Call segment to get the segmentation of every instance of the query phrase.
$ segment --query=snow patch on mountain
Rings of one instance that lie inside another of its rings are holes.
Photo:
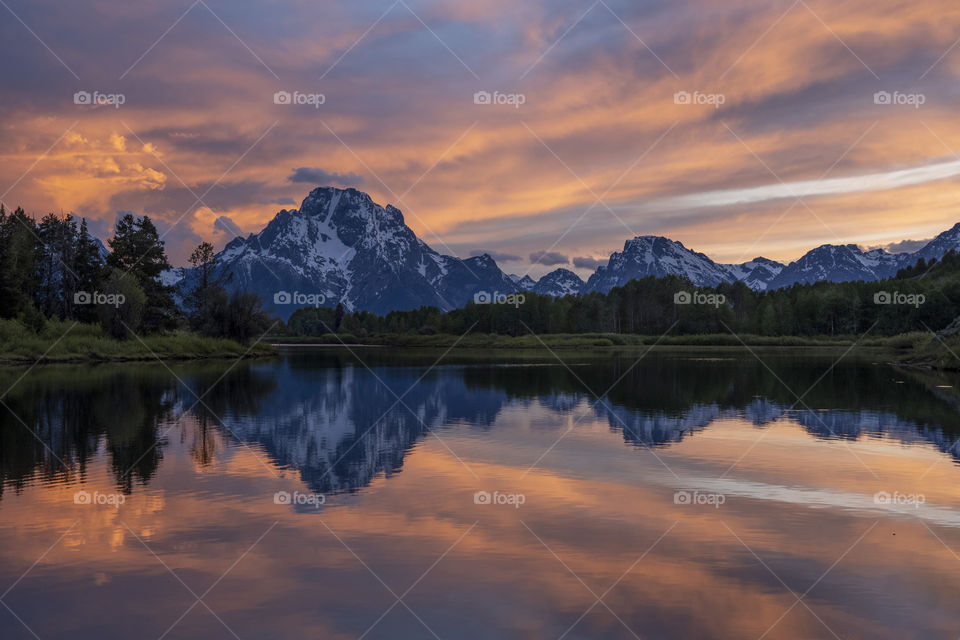
[[[297,306],[282,303],[283,297],[274,298],[281,292],[323,295],[327,306],[341,304],[349,311],[360,309],[380,313],[429,305],[448,310],[462,306],[478,291],[514,291],[515,287],[488,254],[465,260],[438,253],[417,237],[405,223],[402,213],[391,205],[381,206],[373,202],[368,194],[352,189],[321,187],[310,192],[298,209],[279,211],[262,231],[230,242],[215,258],[215,272],[231,290],[239,289],[258,293],[270,311],[286,319]]]
[[[533,292],[543,295],[549,295],[555,297],[561,297],[578,293],[584,287],[584,281],[576,274],[569,270],[562,268],[558,268],[542,277],[533,287]]]
[[[583,292],[600,291],[605,292],[614,287],[626,284],[629,280],[652,276],[678,275],[687,278],[696,286],[713,286],[733,278],[727,266],[716,263],[704,254],[689,250],[682,243],[658,236],[639,236],[625,242],[623,251],[612,253],[607,265],[598,267],[597,271],[587,280]]]

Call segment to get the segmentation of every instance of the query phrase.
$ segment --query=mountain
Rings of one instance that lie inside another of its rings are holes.
[[[567,269],[559,268],[541,277],[542,278],[534,284],[532,291],[538,294],[559,297],[578,293],[583,288],[584,282],[578,275]]]
[[[750,261],[736,265],[725,265],[731,273],[734,281],[743,281],[749,288],[760,291],[766,290],[771,281],[782,272],[785,266],[778,262],[762,257],[757,257]]]
[[[895,276],[898,270],[906,265],[904,256],[911,254],[891,254],[882,249],[876,249],[865,252],[852,243],[847,245],[823,245],[808,252],[798,260],[787,265],[768,285],[771,289],[789,286],[795,283],[811,283],[825,280],[834,282],[883,279]]]
[[[515,274],[509,274],[508,278],[514,283],[518,290],[523,291],[532,291],[536,285],[536,282],[528,274],[521,277]]]
[[[584,293],[596,291],[605,292],[614,287],[622,286],[631,280],[651,276],[679,275],[687,278],[696,286],[715,286],[721,282],[736,280],[728,266],[718,264],[705,255],[688,249],[682,243],[658,236],[639,236],[625,242],[623,252],[616,252],[611,255],[607,265],[601,265],[587,281],[582,290]]]
[[[584,283],[577,274],[561,267],[538,280],[504,273],[489,254],[463,259],[438,253],[415,235],[397,208],[374,203],[368,194],[349,188],[319,187],[310,192],[297,210],[280,210],[261,232],[231,241],[215,258],[215,272],[230,290],[247,290],[262,296],[267,310],[286,319],[295,309],[312,304],[327,306],[342,304],[348,311],[365,310],[380,314],[426,306],[449,310],[463,306],[479,292],[498,293],[525,291],[554,296],[609,290],[639,277],[676,275],[686,278],[695,286],[712,287],[724,282],[741,282],[758,291],[820,281],[878,280],[890,277],[919,259],[939,258],[950,250],[960,250],[960,222],[913,253],[892,254],[882,249],[865,251],[854,245],[821,245],[787,265],[761,257],[739,264],[721,264],[666,237],[642,235],[625,241],[622,251],[613,253]],[[190,268],[163,274],[164,282],[175,285],[181,297],[197,277]]]
[[[919,250],[912,254],[903,254],[913,256],[910,262],[911,265],[916,262],[919,258],[923,258],[928,261],[934,258],[938,259],[951,250],[960,250],[960,223],[957,223],[950,229],[941,233]]]
[[[427,305],[449,310],[465,305],[477,291],[513,291],[517,288],[488,254],[463,260],[438,253],[417,237],[405,223],[402,213],[393,206],[382,207],[371,200],[370,196],[357,189],[315,188],[296,210],[280,210],[260,233],[232,240],[215,258],[215,274],[224,280],[228,289],[252,291],[261,297],[269,311],[286,319],[295,309],[314,303],[329,307],[341,303],[348,311],[365,310],[380,314]],[[187,268],[179,285],[182,289],[192,281],[194,275]]]
[[[900,269],[913,265],[921,258],[927,260],[938,259],[951,250],[960,251],[960,222],[932,240],[916,252],[893,254],[883,249],[863,250],[856,245],[821,245],[787,265],[762,257],[740,264],[718,264],[705,255],[686,248],[682,243],[658,236],[640,236],[626,242],[623,251],[613,253],[607,265],[599,267],[580,292],[606,292],[633,279],[648,276],[676,275],[687,278],[696,286],[715,286],[721,282],[741,281],[754,290],[778,289],[798,283],[857,281],[872,281],[894,277]]]

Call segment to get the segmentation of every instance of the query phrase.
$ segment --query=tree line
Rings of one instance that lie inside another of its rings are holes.
[[[920,260],[916,265],[902,270],[893,278],[884,281],[799,284],[769,292],[755,291],[741,282],[721,284],[714,288],[696,287],[680,276],[638,278],[604,293],[599,292],[555,298],[528,292],[515,304],[478,304],[470,302],[463,308],[445,312],[431,306],[409,311],[396,311],[380,316],[364,311],[348,313],[342,308],[305,308],[294,312],[285,325],[289,336],[311,336],[337,332],[360,336],[407,333],[460,335],[468,331],[510,335],[565,333],[627,333],[640,335],[735,333],[768,336],[855,336],[870,331],[873,336],[942,329],[960,314],[960,256],[952,251],[939,260]]]
[[[225,282],[213,277],[213,245],[204,241],[193,252],[189,262],[201,276],[185,291],[182,307],[177,305],[175,288],[164,283],[161,274],[171,269],[160,234],[148,216],[123,215],[116,223],[114,236],[108,242],[109,252],[89,233],[86,219],[48,214],[38,222],[19,208],[10,213],[0,203],[0,318],[17,320],[38,332],[50,318],[100,324],[110,336],[117,338],[154,334],[186,329],[211,337],[225,337],[245,341],[265,331],[271,324],[258,295],[242,292],[227,293]]]
[[[952,251],[939,260],[920,261],[887,281],[799,284],[769,292],[754,291],[741,282],[721,284],[712,288],[696,287],[680,276],[646,277],[608,291],[555,298],[530,292],[507,299],[513,304],[470,304],[446,313],[432,306],[380,315],[364,311],[349,312],[342,306],[298,309],[276,332],[301,337],[343,332],[361,337],[380,334],[463,334],[467,332],[513,335],[562,333],[701,334],[733,332],[766,336],[830,336],[872,334],[885,335],[944,328],[960,314],[960,256]],[[38,332],[50,318],[100,324],[109,335],[117,338],[185,330],[212,337],[226,337],[246,342],[274,327],[258,295],[242,291],[229,292],[226,277],[215,268],[213,245],[203,241],[190,256],[191,269],[178,294],[160,275],[171,269],[160,234],[148,216],[123,215],[117,222],[109,253],[89,233],[85,219],[47,214],[38,223],[20,208],[10,213],[0,204],[0,318],[15,319]]]

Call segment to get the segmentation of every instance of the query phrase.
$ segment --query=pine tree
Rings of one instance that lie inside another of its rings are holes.
[[[86,219],[83,218],[75,241],[74,256],[72,269],[75,276],[75,292],[82,292],[91,293],[98,290],[104,269],[104,263],[98,246],[93,237],[89,234]],[[75,305],[73,309],[72,317],[82,321],[93,321],[96,317],[96,309],[90,305]]]
[[[186,293],[185,305],[187,309],[190,329],[209,335],[222,335],[222,322],[214,322],[216,316],[222,315],[217,306],[224,302],[223,288],[219,282],[214,280],[214,248],[212,244],[204,241],[195,248],[188,260],[193,269],[192,277],[196,284]]]
[[[0,218],[0,317],[13,318],[31,311],[36,312],[33,302],[33,295],[36,289],[36,225],[20,206],[12,213],[7,213],[4,209]]]
[[[36,304],[39,310],[47,317],[65,318],[71,315],[76,279],[71,266],[74,260],[76,224],[71,215],[61,218],[51,212],[42,219],[37,228],[37,257],[36,261],[37,277]]]
[[[171,268],[164,250],[164,244],[151,220],[146,216],[136,218],[131,214],[126,214],[117,222],[114,237],[109,241],[111,252],[107,260],[107,265],[133,275],[145,293],[146,303],[143,315],[142,327],[145,332],[154,332],[172,329],[177,325],[179,313],[173,298],[173,288],[164,284],[160,278],[161,273]]]

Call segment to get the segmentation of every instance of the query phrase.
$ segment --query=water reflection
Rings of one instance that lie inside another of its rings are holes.
[[[830,439],[889,438],[908,444],[926,443],[960,461],[957,403],[952,396],[918,377],[868,362],[840,362],[820,381],[825,362],[773,356],[755,359],[702,359],[651,355],[638,367],[634,356],[600,359],[572,356],[568,366],[547,359],[536,363],[496,365],[461,356],[430,369],[435,354],[410,355],[377,350],[355,355],[343,351],[296,354],[272,361],[178,365],[171,370],[160,364],[41,367],[17,382],[22,372],[8,369],[0,374],[0,386],[13,386],[0,408],[0,487],[18,489],[29,480],[52,483],[83,480],[90,457],[105,452],[119,490],[128,493],[149,482],[161,463],[170,436],[190,439],[190,454],[200,466],[214,461],[219,436],[262,451],[274,465],[295,469],[309,488],[322,494],[357,490],[381,474],[389,477],[401,469],[406,453],[431,430],[464,423],[480,430],[493,429],[498,416],[508,407],[536,405],[560,416],[572,415],[574,425],[590,416],[604,420],[629,443],[643,447],[670,446],[707,429],[717,420],[744,419],[760,430],[784,419],[800,425],[813,437]]]
[[[365,365],[345,351],[316,351],[269,361],[203,364],[42,367],[29,372],[0,370],[0,388],[13,387],[0,406],[0,471],[5,489],[0,509],[0,638],[106,640],[137,638],[464,638],[875,638],[955,637],[960,620],[954,601],[960,586],[960,505],[955,396],[920,375],[862,362],[763,355],[773,374],[753,358],[705,361],[667,353],[643,359],[567,353],[568,368],[547,357],[499,362],[459,352],[430,370],[438,354],[361,351]],[[924,493],[923,507],[899,510],[878,506],[872,496],[878,490]],[[121,491],[127,501],[119,508],[75,504],[75,490]],[[323,508],[274,503],[275,491],[327,493]],[[523,507],[476,504],[476,491],[523,492]],[[714,491],[726,496],[721,508],[677,502],[676,491]]]

